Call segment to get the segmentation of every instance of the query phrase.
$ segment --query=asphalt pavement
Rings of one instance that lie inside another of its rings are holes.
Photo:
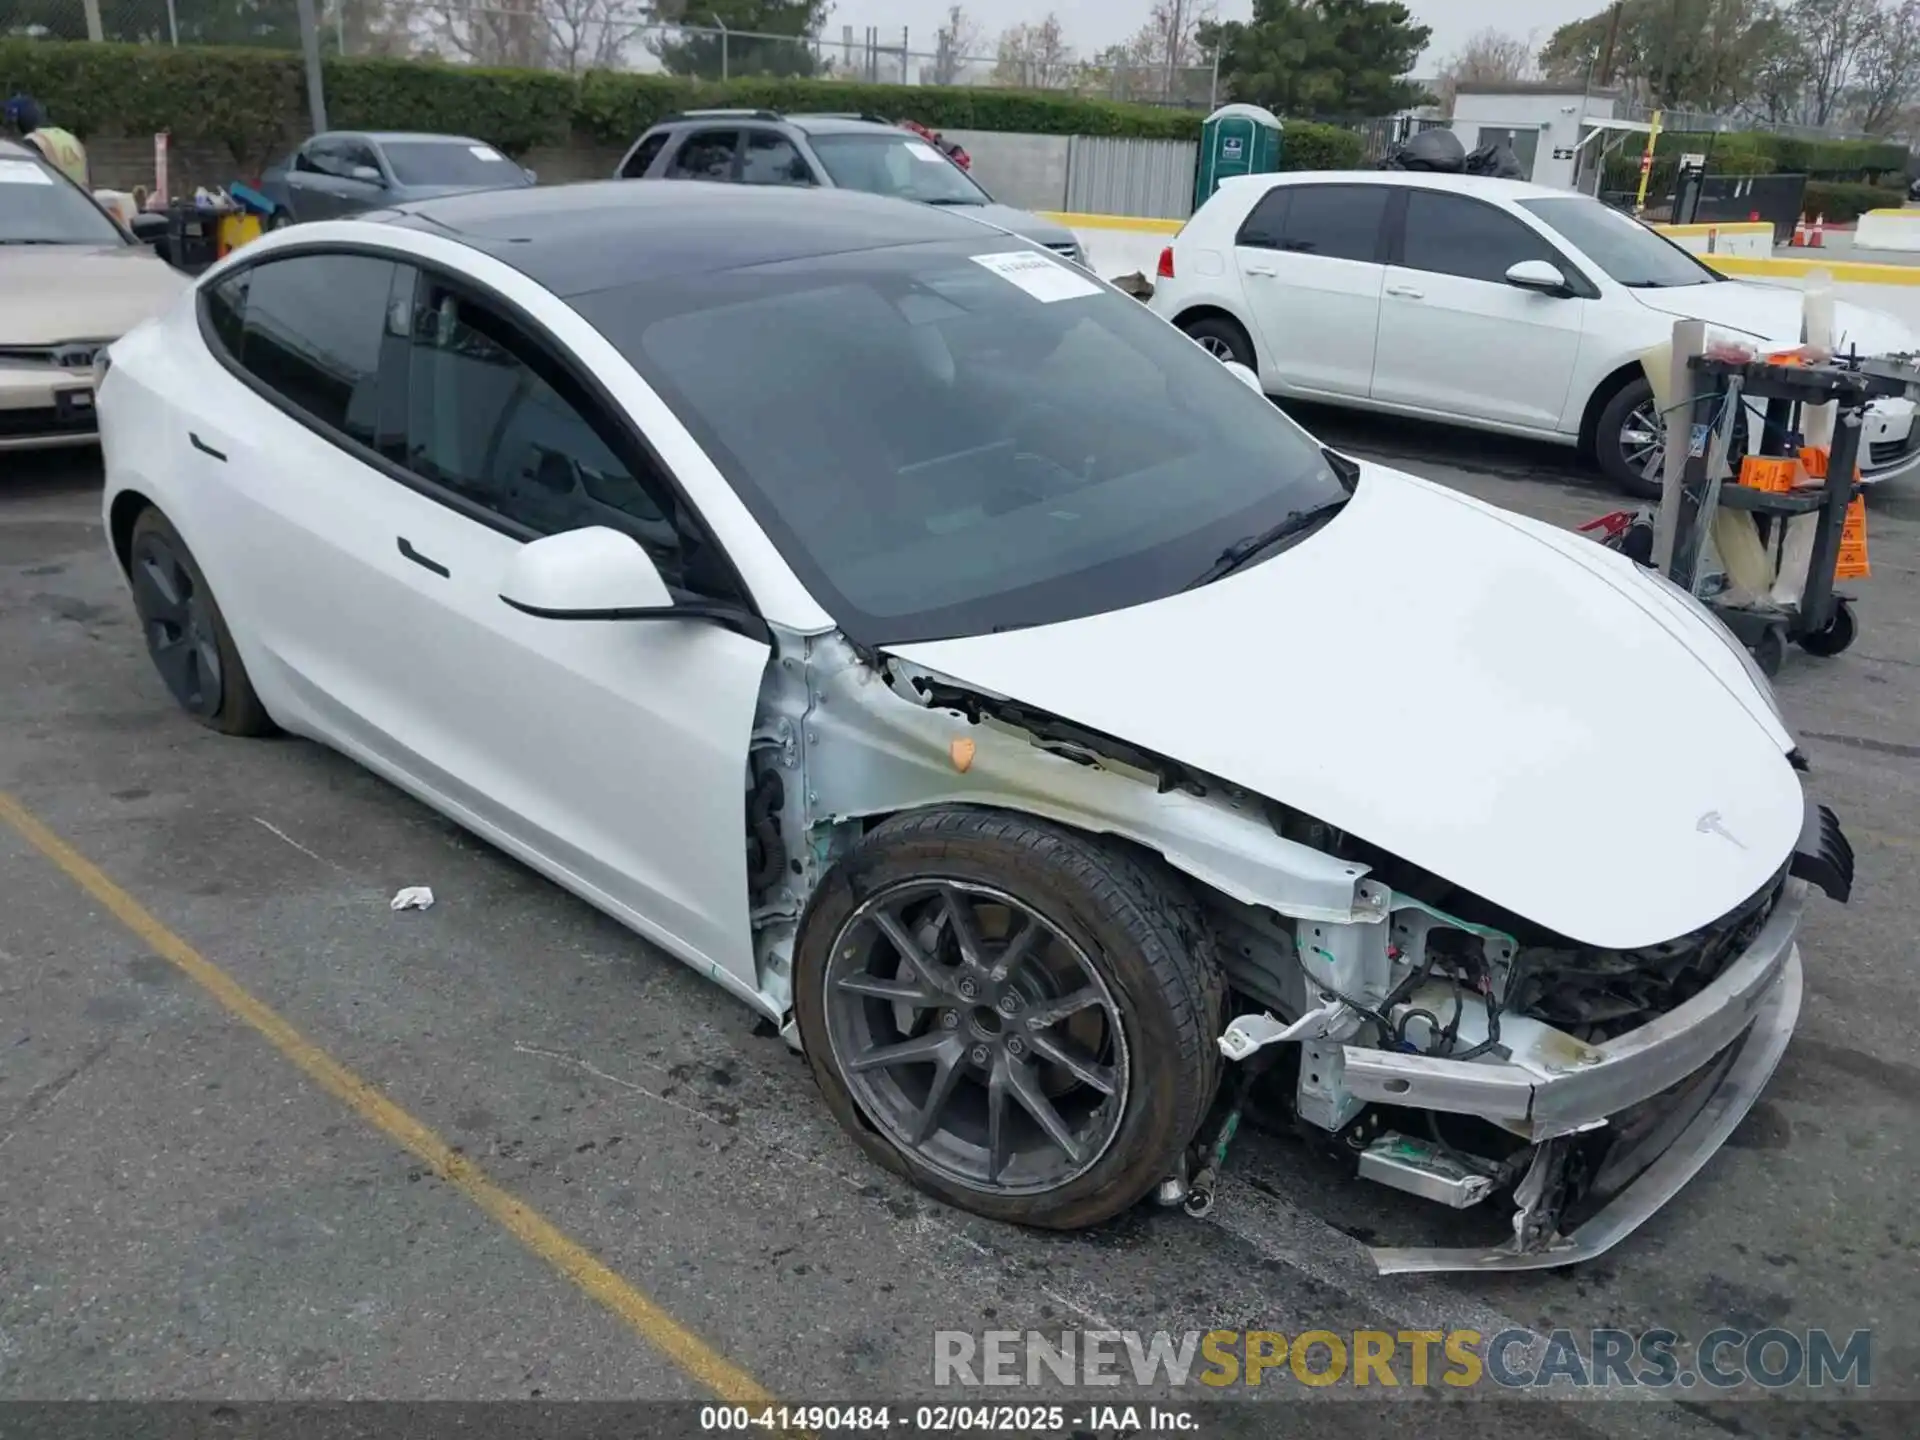
[[[718,988],[345,760],[305,741],[228,741],[177,715],[149,664],[100,531],[97,460],[7,456],[0,471],[0,793],[0,1020],[0,1398],[781,1399],[895,1401],[929,1396],[935,1330],[1480,1330],[1626,1327],[1873,1330],[1873,1393],[1920,1396],[1920,1251],[1915,867],[1920,834],[1920,486],[1875,494],[1859,645],[1834,662],[1792,654],[1777,689],[1813,763],[1812,788],[1839,811],[1861,857],[1854,903],[1815,902],[1806,929],[1807,1007],[1780,1074],[1730,1145],[1668,1208],[1612,1254],[1583,1268],[1514,1276],[1379,1278],[1360,1246],[1446,1239],[1431,1207],[1346,1178],[1295,1141],[1256,1129],[1237,1140],[1215,1212],[1204,1220],[1147,1208],[1087,1235],[1047,1236],[984,1223],[931,1202],[866,1162],[829,1119],[804,1064]],[[1315,413],[1305,417],[1335,444],[1563,525],[1618,507],[1565,454],[1538,446]],[[1525,1406],[1473,1406],[1473,1434],[1758,1434],[1760,1414],[1609,1403],[1542,1425]],[[1631,785],[1647,747],[1711,745],[1651,695],[1595,785]],[[1352,1434],[1367,1406],[1293,1406],[1287,1434]],[[1798,1433],[1872,1433],[1867,1406],[1807,1406]],[[1377,672],[1353,680],[1348,699],[1420,709]],[[1243,1409],[1211,1433],[1278,1434],[1272,1411]],[[438,899],[428,912],[391,912],[394,891],[424,883]],[[1253,1403],[1331,1396],[1279,1376]]]

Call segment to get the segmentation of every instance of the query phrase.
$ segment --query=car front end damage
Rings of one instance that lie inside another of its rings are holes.
[[[961,804],[1034,815],[1158,858],[1205,912],[1233,1000],[1218,1046],[1229,1065],[1215,1114],[1157,1197],[1202,1214],[1241,1111],[1275,1113],[1358,1177],[1457,1211],[1488,1211],[1490,1236],[1480,1247],[1373,1250],[1381,1272],[1541,1269],[1592,1259],[1628,1236],[1697,1173],[1747,1113],[1780,1061],[1800,1008],[1803,978],[1796,936],[1811,888],[1846,900],[1854,857],[1831,812],[1808,803],[1800,842],[1765,885],[1728,915],[1672,942],[1624,951],[1581,945],[1551,934],[1272,799],[893,656],[861,651],[835,635],[779,635],[758,725],[749,801],[762,1007],[783,1019],[790,1010],[791,949],[816,883],[877,819],[917,808]]]

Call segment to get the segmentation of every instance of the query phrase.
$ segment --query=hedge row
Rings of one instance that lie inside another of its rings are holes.
[[[917,120],[937,129],[1171,139],[1197,139],[1202,117],[1192,113],[1057,94],[964,87],[918,87],[746,77],[722,83],[605,71],[575,77],[547,72],[455,66],[429,61],[335,58],[323,61],[328,120],[335,127],[423,130],[479,136],[518,156],[536,147],[577,143],[623,148],[657,119],[677,109],[720,106],[866,113]],[[0,73],[12,89],[39,97],[59,124],[81,135],[171,133],[178,143],[223,143],[241,166],[258,168],[307,134],[304,71],[300,55],[289,51],[0,40]],[[1290,169],[1352,168],[1362,162],[1361,138],[1337,127],[1289,121],[1284,152]]]
[[[1850,224],[1868,211],[1881,208],[1899,209],[1905,207],[1906,189],[1862,184],[1836,184],[1825,182],[1809,182],[1802,208],[1807,215],[1823,216],[1828,224]]]
[[[1868,140],[1808,140],[1761,132],[1722,132],[1718,133],[1665,131],[1656,144],[1656,164],[1687,152],[1707,154],[1711,172],[1760,174],[1773,173],[1807,174],[1811,180],[1841,183],[1872,183],[1886,174],[1905,174],[1910,158],[1903,144]],[[1624,149],[1634,151],[1631,141]]]

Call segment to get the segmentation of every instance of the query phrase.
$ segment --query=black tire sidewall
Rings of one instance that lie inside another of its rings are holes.
[[[182,710],[204,726],[229,734],[258,734],[272,725],[253,689],[219,603],[199,563],[174,526],[157,507],[150,506],[140,513],[131,529],[128,550],[130,560],[137,561],[142,538],[150,534],[164,541],[190,572],[197,592],[202,596],[213,628],[222,668],[222,694],[220,707],[210,716]]]
[[[1640,499],[1658,499],[1663,491],[1660,482],[1649,482],[1626,463],[1619,438],[1625,421],[1634,409],[1652,397],[1652,387],[1644,377],[1637,377],[1624,386],[1603,408],[1596,424],[1594,443],[1596,463],[1608,482],[1629,496]]]
[[[876,844],[873,836],[830,873],[810,904],[796,945],[794,1009],[805,1051],[830,1110],[873,1160],[957,1207],[1003,1221],[1056,1229],[1083,1228],[1129,1208],[1162,1180],[1192,1137],[1181,1119],[1180,1085],[1207,1086],[1218,1069],[1206,1066],[1206,1075],[1186,1075],[1167,1059],[1180,1053],[1176,1025],[1141,949],[1144,937],[1059,866],[1047,863],[1045,853],[980,836],[908,836]],[[959,1185],[893,1145],[861,1112],[836,1067],[827,1033],[824,986],[830,948],[864,895],[906,879],[967,881],[1015,894],[1071,937],[1095,963],[1119,1006],[1128,1050],[1129,1086],[1126,1114],[1106,1151],[1090,1170],[1056,1191],[997,1197]]]
[[[1236,323],[1217,316],[1206,316],[1181,325],[1183,332],[1196,342],[1207,337],[1216,338],[1227,344],[1232,353],[1231,359],[1257,372],[1257,357],[1253,354],[1249,338]]]

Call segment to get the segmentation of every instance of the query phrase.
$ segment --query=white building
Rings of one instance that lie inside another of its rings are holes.
[[[1592,194],[1597,190],[1605,156],[1636,136],[1645,136],[1648,124],[1616,118],[1621,95],[1613,90],[1586,92],[1557,85],[1516,83],[1461,86],[1455,97],[1452,128],[1468,152],[1489,143],[1507,144],[1535,183]]]

